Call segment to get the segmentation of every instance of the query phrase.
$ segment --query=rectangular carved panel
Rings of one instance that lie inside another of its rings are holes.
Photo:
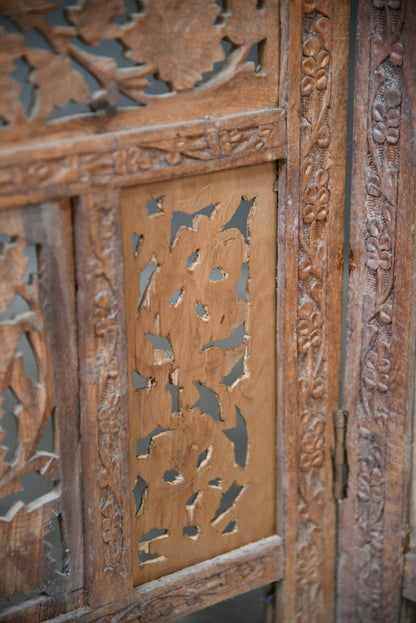
[[[0,613],[7,617],[8,606],[20,604],[22,597],[31,598],[30,621],[61,610],[66,599],[66,607],[80,603],[67,595],[83,586],[82,541],[82,514],[80,509],[78,403],[74,310],[74,281],[70,206],[66,203],[28,207],[23,210],[4,211],[0,217],[0,386]]]
[[[132,537],[134,581],[139,584],[196,563],[275,533],[275,323],[276,199],[273,189],[276,174],[274,165],[266,164],[128,189],[122,195],[127,331],[131,469],[133,524]]]

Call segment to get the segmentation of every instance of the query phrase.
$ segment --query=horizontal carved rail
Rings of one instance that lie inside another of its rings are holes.
[[[63,623],[76,622],[89,623],[96,620],[101,623],[138,622],[143,623],[152,621],[167,622],[241,593],[244,585],[251,590],[283,578],[283,542],[280,536],[271,536],[228,553],[164,577],[163,581],[157,580],[149,583],[135,590],[129,605],[124,601],[94,611],[86,607],[54,619],[49,623]]]
[[[285,157],[285,116],[283,108],[276,108],[212,119],[205,118],[188,122],[110,133],[88,137],[69,139],[4,150],[0,150],[0,209],[55,198],[81,194],[93,188],[113,188],[181,176],[276,160]]]

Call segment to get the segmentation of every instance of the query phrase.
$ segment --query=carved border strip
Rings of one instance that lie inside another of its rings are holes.
[[[124,316],[123,263],[120,205],[118,191],[110,191],[84,195],[78,201],[75,217],[76,264],[78,284],[78,311],[80,366],[81,427],[83,442],[84,508],[87,552],[86,577],[89,593],[89,602],[96,607],[128,595],[132,590],[131,571],[128,415],[127,410],[126,346],[125,341]]]
[[[81,194],[95,187],[111,188],[131,185],[183,175],[188,175],[280,159],[285,155],[285,112],[278,108],[208,120],[198,120],[147,129],[125,131],[103,135],[97,135],[22,148],[0,151],[0,208],[8,207],[46,199]]]
[[[407,395],[411,363],[410,326],[414,232],[414,199],[408,186],[413,178],[411,144],[408,127],[411,123],[411,77],[406,78],[404,68],[413,65],[411,50],[414,33],[409,26],[406,39],[404,32],[413,10],[411,4],[397,0],[360,2],[358,28],[358,53],[360,61],[357,70],[355,108],[363,113],[355,118],[351,242],[352,258],[348,315],[349,349],[346,374],[346,407],[350,413],[348,437],[350,476],[348,486],[348,498],[342,503],[340,519],[341,549],[340,572],[340,616],[349,621],[388,622],[398,621],[403,560],[404,528],[402,521],[406,451]]]
[[[85,608],[57,618],[51,621],[57,623],[77,622],[90,623],[97,620],[103,623],[135,622],[139,623],[156,622],[167,622],[241,593],[243,584],[252,589],[280,580],[284,577],[283,542],[280,536],[272,536],[219,556],[147,584],[135,590],[129,604],[120,601],[101,609],[92,611]]]
[[[333,429],[332,414],[337,405],[341,308],[343,199],[346,116],[346,69],[343,55],[347,55],[345,42],[338,44],[338,31],[344,37],[348,30],[348,3],[303,0],[302,10],[302,47],[300,85],[300,155],[301,167],[299,207],[297,343],[297,468],[297,513],[294,616],[297,621],[322,621],[331,618],[334,604],[335,544],[335,506],[332,496],[332,471]]]

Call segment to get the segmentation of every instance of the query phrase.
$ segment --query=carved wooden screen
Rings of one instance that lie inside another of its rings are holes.
[[[277,581],[275,620],[328,621],[334,609],[335,547],[335,506],[332,489],[333,411],[337,407],[341,294],[348,3],[340,0],[146,1],[17,2],[0,0],[0,197],[2,352],[3,429],[9,431],[17,421],[16,449],[2,437],[0,512],[2,621],[166,621],[247,590]],[[26,473],[46,480],[47,491],[34,501],[17,495]],[[38,375],[29,377],[20,353],[22,337]],[[44,436],[53,438],[45,451]]]

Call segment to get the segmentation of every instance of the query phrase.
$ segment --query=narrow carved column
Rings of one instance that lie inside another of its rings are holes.
[[[87,555],[87,583],[90,602],[94,607],[120,599],[131,591],[131,560],[129,511],[128,434],[126,374],[126,355],[124,317],[123,266],[119,198],[118,191],[90,193],[80,198],[76,212],[76,252],[78,291],[78,311],[80,355],[81,408],[83,448],[83,469]]]

